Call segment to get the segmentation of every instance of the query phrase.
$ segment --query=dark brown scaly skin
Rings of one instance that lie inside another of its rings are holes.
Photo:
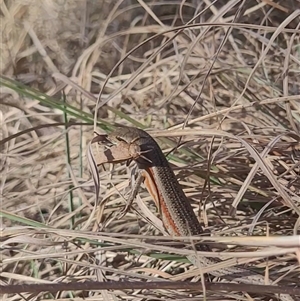
[[[145,185],[153,198],[160,213],[164,225],[169,234],[175,236],[197,236],[205,233],[197,218],[191,205],[178,182],[174,173],[156,141],[147,133],[141,129],[130,127],[123,127],[117,129],[112,133],[107,136],[107,139],[113,143],[116,147],[120,144],[127,145],[127,153],[130,153],[140,169],[144,171]],[[263,276],[238,267],[218,269],[210,272],[213,276],[226,278],[236,282],[255,284],[265,284]],[[207,266],[215,264],[222,261],[216,258],[206,258],[195,255],[188,257],[191,262],[197,266]],[[210,251],[211,249],[207,244],[196,244],[196,250],[203,251]],[[281,295],[280,299],[286,301],[290,301],[294,300],[290,295]]]

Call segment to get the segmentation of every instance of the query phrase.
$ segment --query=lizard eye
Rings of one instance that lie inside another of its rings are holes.
[[[93,144],[94,143],[102,144],[103,146],[103,144],[108,147],[110,147],[114,144],[108,139],[108,135],[101,135],[96,132],[94,133],[98,136],[96,136],[93,138],[91,143]]]
[[[123,142],[128,143],[125,139],[119,136],[116,136],[116,139],[119,141]]]

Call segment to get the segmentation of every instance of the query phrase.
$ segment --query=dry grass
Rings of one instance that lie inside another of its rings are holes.
[[[176,242],[162,237],[163,230],[149,195],[143,188],[132,211],[120,219],[119,214],[128,196],[133,165],[106,166],[106,170],[101,169],[100,205],[96,206],[93,182],[86,161],[86,146],[93,136],[93,130],[108,129],[114,124],[133,125],[152,130],[166,153],[172,151],[168,158],[204,226],[213,233],[214,241],[223,243],[224,253],[231,258],[241,257],[240,262],[278,280],[284,285],[299,286],[299,237],[282,245],[282,238],[299,233],[300,193],[299,141],[300,105],[299,69],[300,59],[299,1],[171,1],[102,1],[18,0],[1,2],[1,74],[16,81],[1,78],[0,116],[1,120],[1,180],[0,184],[2,225],[1,284],[38,283],[101,280],[124,281],[182,280],[199,281],[201,273],[185,259],[188,249],[176,248]],[[55,299],[92,300],[157,300],[184,300],[188,293],[183,290],[165,290],[67,291],[55,294],[8,294],[1,296],[6,301]],[[239,293],[222,293],[207,291],[206,300],[251,300]],[[93,124],[98,119],[97,128],[90,125],[53,126],[68,120]],[[202,293],[192,292],[189,300],[202,300]],[[244,238],[248,233],[262,239]],[[236,250],[226,250],[240,244]]]

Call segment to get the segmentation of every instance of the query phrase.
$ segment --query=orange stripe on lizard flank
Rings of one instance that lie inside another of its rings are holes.
[[[146,168],[143,173],[144,179],[145,177],[144,183],[149,193],[152,197],[161,216],[164,226],[168,232],[174,235],[179,236],[181,235],[167,207],[162,195],[159,191],[155,182],[155,180],[152,168]]]

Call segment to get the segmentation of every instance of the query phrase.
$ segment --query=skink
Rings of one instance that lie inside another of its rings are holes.
[[[112,163],[126,161],[128,158],[134,160],[143,174],[145,186],[152,197],[157,207],[164,225],[168,233],[173,236],[197,236],[205,233],[195,214],[191,205],[177,180],[175,175],[157,142],[147,133],[141,129],[130,127],[122,127],[101,139],[97,138],[94,142],[102,140],[110,145],[104,152],[102,162],[108,162]],[[253,284],[264,284],[264,278],[259,274],[255,274],[245,269],[237,267],[230,267],[210,272],[213,276],[226,278],[232,281]],[[188,256],[189,260],[198,267],[199,261],[202,266],[208,266],[221,261],[216,258],[206,258],[198,256]],[[207,244],[196,244],[196,250],[203,251],[210,251],[211,249]],[[280,295],[280,300],[289,301],[294,300],[290,295]]]

